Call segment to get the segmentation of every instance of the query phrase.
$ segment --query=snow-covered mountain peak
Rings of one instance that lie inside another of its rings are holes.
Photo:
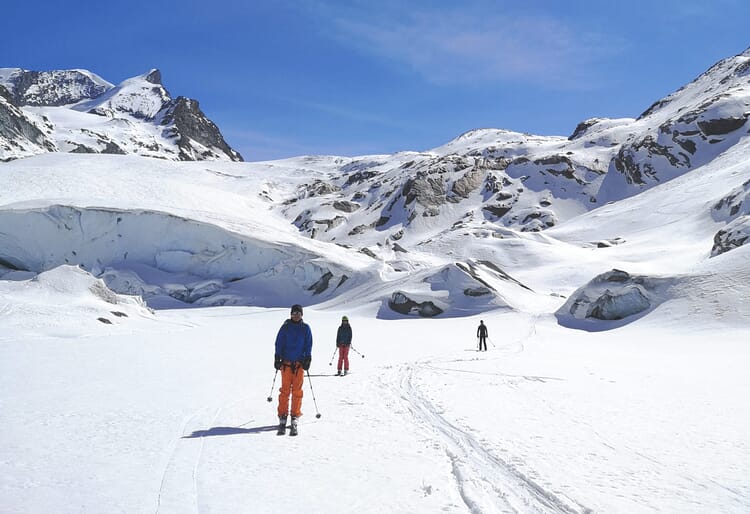
[[[30,71],[17,68],[0,68],[0,84],[10,91],[17,106],[58,106],[72,104],[82,100],[96,97],[111,89],[113,85],[90,71],[81,69],[42,71]]]
[[[79,103],[74,108],[79,111],[92,113],[112,118],[122,114],[149,121],[154,119],[161,110],[171,101],[171,97],[161,83],[161,73],[157,70],[151,70],[150,72],[125,80],[99,97]]]
[[[0,160],[8,160],[46,151],[122,154],[135,154],[172,160],[221,160],[242,161],[242,156],[227,144],[216,125],[201,111],[196,100],[180,97],[173,99],[162,83],[161,71],[152,69],[141,75],[124,80],[116,86],[85,70],[74,70],[43,72],[31,72],[15,68],[0,69],[0,86],[9,92],[0,104],[0,117],[7,120],[0,135]]]

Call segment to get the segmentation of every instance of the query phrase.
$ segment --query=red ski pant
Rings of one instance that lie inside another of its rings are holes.
[[[350,348],[350,345],[338,345],[339,356],[337,370],[340,371],[342,370],[342,363],[343,365],[343,369],[348,371],[349,367],[349,361],[348,356]]]
[[[301,407],[303,395],[303,389],[304,371],[301,364],[297,363],[294,367],[294,371],[291,363],[285,362],[282,367],[282,383],[280,391],[278,406],[278,415],[284,417],[289,414],[289,400],[291,394],[291,416],[298,417],[302,415],[301,411]]]

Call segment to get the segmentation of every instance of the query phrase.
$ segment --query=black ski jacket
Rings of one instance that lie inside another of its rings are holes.
[[[352,327],[348,324],[343,324],[338,328],[336,340],[336,345],[350,345],[352,340]]]

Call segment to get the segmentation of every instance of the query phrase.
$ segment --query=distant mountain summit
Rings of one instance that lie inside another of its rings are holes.
[[[242,156],[227,144],[217,126],[200,110],[198,101],[180,96],[173,98],[162,84],[160,71],[154,69],[140,76],[128,79],[116,86],[85,70],[29,71],[16,68],[1,68],[0,73],[0,160],[6,161],[38,153],[53,151],[81,153],[130,154],[181,161],[212,160],[243,161]]]
[[[309,158],[304,165],[326,171],[326,180],[314,180],[283,204],[282,213],[309,237],[361,247],[363,251],[387,259],[414,246],[426,249],[435,244],[435,234],[468,233],[488,227],[504,227],[519,232],[540,232],[613,201],[626,199],[709,163],[738,144],[749,133],[750,99],[750,49],[738,55],[722,60],[686,86],[656,102],[637,118],[594,118],[580,122],[569,137],[532,135],[499,129],[476,129],[463,134],[446,144],[425,152],[401,152],[397,154],[354,158]],[[507,237],[503,231],[492,230],[499,237]]]

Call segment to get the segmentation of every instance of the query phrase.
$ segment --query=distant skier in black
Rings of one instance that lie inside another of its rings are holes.
[[[487,351],[487,346],[486,342],[488,335],[488,331],[487,327],[481,319],[480,324],[477,329],[477,336],[479,340],[479,346],[478,351],[482,351],[482,347],[484,346],[484,351]]]

